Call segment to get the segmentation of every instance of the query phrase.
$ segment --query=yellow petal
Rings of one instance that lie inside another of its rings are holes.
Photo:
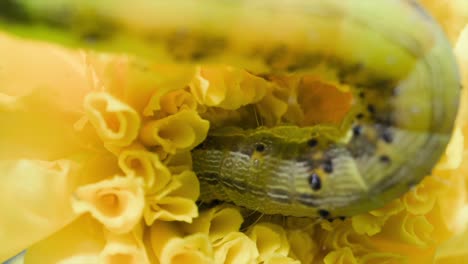
[[[91,90],[86,72],[87,68],[81,52],[70,51],[62,47],[41,42],[33,42],[3,34],[0,34],[0,55],[1,59],[0,64],[1,69],[0,76],[3,85],[0,88],[0,92],[12,96],[22,97],[34,94],[40,97],[49,104],[66,112],[76,111],[81,108],[82,101],[85,95]]]
[[[192,222],[193,218],[198,216],[198,208],[195,202],[199,195],[199,184],[198,179],[192,171],[184,171],[183,173],[173,176],[173,180],[160,193],[147,197],[146,204],[144,211],[144,218],[147,224],[150,225],[157,219],[168,221],[177,221]]]
[[[464,227],[466,228],[464,231],[457,234],[441,245],[437,250],[435,259],[436,259],[435,263],[440,264],[462,263],[466,263],[468,259],[468,228]]]
[[[107,92],[121,101],[126,103],[138,112],[146,116],[152,116],[154,111],[159,110],[159,97],[170,91],[186,87],[194,74],[194,66],[168,65],[158,65],[140,58],[136,59],[132,57],[125,55],[106,54],[100,53],[88,53],[86,58],[94,78],[94,86],[100,90]]]
[[[168,93],[161,97],[160,102],[161,107],[161,111],[167,115],[175,114],[181,110],[196,110],[197,104],[192,94],[188,92],[183,89],[172,91]]]
[[[312,263],[318,252],[318,247],[317,242],[313,240],[310,234],[304,230],[300,229],[287,232],[288,240],[291,248],[290,251],[290,256],[301,261],[303,263]]]
[[[194,201],[189,199],[178,197],[164,197],[155,201],[149,200],[150,205],[146,208],[144,214],[146,223],[149,224],[153,223],[155,220],[174,221],[178,221],[191,222],[194,217],[198,216],[198,209]]]
[[[87,95],[84,101],[84,107],[90,121],[95,128],[97,133],[105,144],[111,146],[124,147],[130,145],[137,137],[140,125],[140,118],[136,111],[126,104],[107,93],[103,92],[94,92]]]
[[[86,72],[87,67],[80,52],[72,52],[60,47],[42,43],[26,41],[1,34],[0,39],[0,69],[0,78],[2,82],[0,89],[0,122],[2,126],[0,130],[0,158],[9,159],[22,158],[48,160],[57,160],[86,148],[94,141],[94,137],[87,141],[90,135],[80,131],[76,131],[73,125],[81,117],[83,112],[82,101],[86,94],[91,91]]]
[[[275,96],[273,93],[268,93],[258,105],[259,113],[263,118],[265,125],[275,125],[279,123],[283,115],[285,115],[288,109],[288,104]]]
[[[214,243],[214,252],[215,263],[238,264],[244,264],[255,263],[259,255],[256,244],[248,237],[244,233],[238,232],[231,232],[224,236]]]
[[[182,264],[189,263],[198,264],[196,263],[205,264],[213,263],[213,251],[212,246],[207,235],[199,233],[183,237],[181,233],[173,223],[156,221],[151,227],[150,234],[151,248],[161,264]]]
[[[349,223],[350,222],[346,221],[334,221],[324,228],[324,224],[320,224],[323,230],[318,230],[320,231],[318,235],[319,241],[321,241],[321,247],[327,249],[335,250],[343,248],[348,248],[352,249],[353,253],[357,254],[361,254],[371,252],[375,249],[367,235],[357,233]]]
[[[140,220],[142,215],[145,202],[144,197],[143,184],[141,179],[132,177],[114,177],[114,178],[96,183],[83,186],[77,189],[74,194],[73,205],[73,209],[78,213],[83,213],[88,212],[108,229],[116,233],[126,233],[133,229]]]
[[[359,258],[359,263],[366,264],[395,264],[408,263],[407,259],[404,256],[396,254],[388,253],[373,252],[375,253],[371,253],[364,255],[365,256]]]
[[[222,238],[231,233],[239,230],[243,221],[243,218],[238,209],[234,207],[218,206],[205,211],[200,214],[191,224],[187,224],[183,225],[183,229],[189,233],[203,233],[208,234],[212,242]]]
[[[452,0],[448,1],[430,0],[420,0],[421,4],[433,15],[442,26],[452,43],[455,41],[460,31],[468,21],[468,5],[465,0]]]
[[[266,264],[300,264],[301,262],[292,258],[284,256],[280,254],[276,254],[272,255],[262,263]]]
[[[417,215],[423,215],[427,213],[432,210],[436,201],[437,195],[437,188],[432,181],[434,181],[430,178],[426,178],[420,183],[415,187],[406,193],[402,198],[402,200],[405,205],[408,212]]]
[[[107,236],[107,242],[105,246],[101,252],[99,257],[102,264],[148,264],[150,263],[147,255],[146,250],[143,244],[142,238],[137,237],[133,232],[128,234],[120,235],[111,234]]]
[[[189,151],[181,151],[173,155],[169,155],[164,161],[164,162],[171,172],[175,174],[179,174],[183,172],[188,170],[192,170],[192,159],[191,152]]]
[[[180,187],[173,190],[169,195],[172,196],[177,196],[182,197],[193,200],[194,201],[198,199],[200,190],[199,186],[199,182],[197,177],[195,173],[192,171],[188,170],[173,176],[174,180],[175,181],[180,182]]]
[[[157,192],[166,186],[172,178],[170,171],[159,159],[158,155],[147,151],[142,148],[126,148],[119,155],[119,166],[126,175],[132,175],[143,178],[147,194]]]
[[[405,208],[403,203],[398,199],[396,199],[386,205],[382,208],[358,215],[351,218],[352,222],[352,226],[358,234],[366,234],[370,236],[374,235],[380,232],[382,227],[386,221],[389,217],[396,214],[401,211]]]
[[[26,253],[25,258],[25,264],[34,264],[38,263],[45,264],[74,264],[78,263],[95,264],[99,264],[99,255],[105,245],[105,235],[101,224],[96,221],[89,216],[83,215],[67,226],[50,236],[29,248]]]
[[[341,248],[337,250],[331,252],[326,255],[324,259],[324,263],[327,264],[356,264],[358,263],[351,249],[347,247],[343,248]]]
[[[428,220],[425,216],[421,215],[416,216],[408,213],[404,212],[390,218],[386,223],[381,232],[376,236],[390,240],[397,241],[400,243],[406,243],[422,247],[426,246],[433,241],[432,234],[434,227]]]
[[[264,97],[266,92],[269,87],[269,82],[259,77],[252,75],[244,70],[235,68],[228,66],[214,65],[216,66],[202,66],[198,68],[197,74],[190,85],[190,90],[198,102],[203,105],[220,107],[220,108],[233,110],[245,105],[255,103]]]
[[[206,137],[209,127],[209,122],[200,118],[197,112],[188,110],[183,110],[175,114],[158,120],[151,121],[143,125],[140,135],[140,138],[143,143],[148,146],[161,146],[168,153],[173,154],[177,151],[181,151],[190,150],[202,142]]]
[[[0,263],[18,253],[29,246],[55,232],[74,220],[77,216],[72,209],[70,201],[72,193],[78,182],[76,168],[71,161],[64,160],[53,162],[48,162],[33,160],[0,160],[0,173],[1,177],[0,192],[0,209],[2,213],[0,220],[0,241],[3,241],[0,250]]]
[[[286,235],[285,230],[281,226],[274,224],[265,222],[257,224],[250,228],[248,232],[248,236],[256,243],[259,254],[259,261],[263,261],[269,258],[271,255],[278,254],[285,256],[288,256],[290,247]]]
[[[215,106],[220,104],[226,97],[226,92],[227,88],[223,76],[223,69],[218,67],[198,67],[196,73],[195,77],[190,85],[191,92],[195,97],[200,104],[211,106]]]

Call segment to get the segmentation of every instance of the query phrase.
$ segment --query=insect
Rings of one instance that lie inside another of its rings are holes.
[[[165,62],[205,64],[222,63],[244,68],[257,75],[303,74],[315,66],[318,60],[327,62],[338,71],[342,82],[351,86],[362,110],[353,117],[345,129],[330,128],[325,125],[301,127],[292,124],[244,130],[233,128],[211,131],[206,141],[193,151],[194,170],[201,180],[201,200],[219,199],[265,213],[325,218],[352,215],[376,208],[401,195],[427,175],[440,157],[450,138],[457,110],[459,95],[459,79],[450,46],[437,24],[412,0],[380,1],[354,0],[263,1],[259,0],[220,1],[216,0],[196,1],[139,1],[130,5],[125,1],[114,1],[108,5],[101,1],[53,1],[45,5],[35,5],[31,1],[9,0],[0,3],[0,27],[19,35],[60,42],[75,47],[124,52]]]

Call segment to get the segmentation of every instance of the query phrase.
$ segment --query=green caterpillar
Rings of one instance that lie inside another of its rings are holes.
[[[0,28],[21,36],[57,42],[74,47],[128,53],[162,62],[202,64],[208,63],[227,64],[243,68],[256,75],[304,74],[320,62],[326,62],[339,72],[340,81],[351,86],[362,111],[352,118],[344,130],[330,129],[325,126],[301,127],[289,125],[268,128],[262,127],[248,130],[226,129],[211,131],[206,141],[193,151],[194,170],[201,181],[201,200],[223,200],[264,213],[328,218],[356,214],[376,208],[401,195],[428,174],[443,152],[450,138],[458,106],[460,83],[450,46],[437,24],[412,0],[381,1],[369,0],[323,0],[284,1],[278,0],[198,1],[176,0],[170,1],[76,0],[37,1],[31,0],[5,0],[0,2]]]

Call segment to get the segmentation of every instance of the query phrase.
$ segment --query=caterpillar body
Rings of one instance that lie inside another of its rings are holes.
[[[331,128],[324,125],[309,126],[285,125],[247,129],[227,128],[211,131],[205,142],[193,151],[193,168],[201,181],[201,199],[207,201],[217,199],[269,214],[333,217],[351,215],[374,209],[401,195],[428,174],[443,152],[449,140],[457,111],[460,87],[456,67],[449,43],[436,23],[412,0],[381,1],[353,0],[301,1],[259,0],[220,1],[216,0],[196,1],[176,0],[170,1],[137,1],[131,5],[124,1],[45,1],[7,0],[0,3],[0,28],[24,36],[62,43],[74,47],[123,52],[162,62],[204,64],[227,64],[243,68],[256,75],[303,74],[314,67],[318,61],[327,62],[337,70],[342,82],[352,87],[361,111],[351,118],[345,128]]]

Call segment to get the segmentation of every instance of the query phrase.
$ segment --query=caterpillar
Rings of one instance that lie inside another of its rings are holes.
[[[460,82],[450,45],[436,22],[413,0],[374,1],[368,0],[306,0],[284,1],[280,0],[196,1],[179,0],[167,1],[86,1],[57,0],[49,1],[4,0],[0,2],[0,28],[24,37],[41,39],[74,47],[116,52],[126,52],[145,59],[184,64],[226,64],[245,69],[257,76],[298,75],[304,74],[321,62],[325,62],[337,71],[341,82],[350,86],[361,111],[352,116],[344,128],[332,128],[326,125],[318,125],[302,127],[292,124],[247,129],[225,128],[210,131],[207,139],[193,151],[193,168],[200,180],[202,201],[218,199],[268,214],[330,218],[353,215],[374,209],[401,195],[427,175],[440,157],[449,141],[458,107]]]

